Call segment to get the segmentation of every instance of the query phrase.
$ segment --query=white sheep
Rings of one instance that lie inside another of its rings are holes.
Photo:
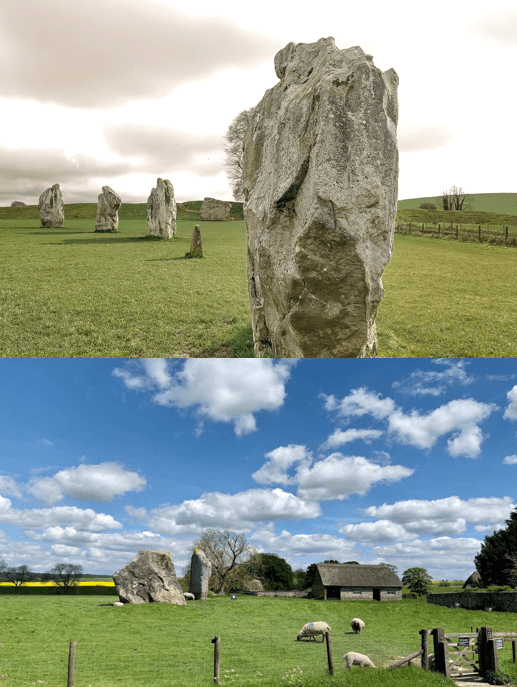
[[[369,668],[376,668],[368,656],[355,652],[348,652],[342,657],[346,662],[346,666],[349,671],[352,665],[358,665],[362,667]]]
[[[364,629],[365,625],[364,621],[358,618],[355,618],[351,620],[350,625],[355,635],[360,633],[362,629]]]
[[[187,601],[191,600],[195,600],[195,595],[191,593],[187,592],[185,592],[184,595],[185,600]]]
[[[305,624],[298,633],[297,638],[298,642],[303,637],[308,636],[310,641],[312,637],[316,641],[315,635],[322,635],[322,639],[321,642],[323,642],[325,633],[332,630],[326,622],[319,621]]]

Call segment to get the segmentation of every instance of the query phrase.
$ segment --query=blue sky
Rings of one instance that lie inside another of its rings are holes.
[[[295,569],[326,559],[395,564],[400,574],[410,566],[425,567],[434,579],[464,579],[474,570],[473,559],[485,535],[503,526],[512,509],[517,465],[517,362],[504,359],[442,360],[280,360],[190,359],[186,360],[24,359],[0,361],[0,555],[10,567],[25,564],[35,570],[47,570],[60,561],[82,564],[84,572],[111,574],[143,548],[169,550],[181,575],[193,542],[206,527],[243,532],[256,549],[284,556]]]

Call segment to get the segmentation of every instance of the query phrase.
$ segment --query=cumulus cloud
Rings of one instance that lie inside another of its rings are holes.
[[[379,430],[365,429],[350,429],[346,430],[336,429],[320,447],[321,450],[333,449],[337,448],[343,444],[359,440],[369,443],[373,440],[380,438],[383,434],[383,432]]]
[[[165,379],[164,374],[167,367],[162,367],[162,383],[158,384],[156,380],[145,365],[114,369],[113,375],[122,379],[125,385],[130,389],[144,391],[153,391],[152,400],[158,405],[182,408],[195,407],[199,416],[217,422],[230,422],[234,424],[234,431],[239,436],[254,432],[257,428],[254,414],[262,410],[277,410],[283,405],[286,394],[285,387],[293,363],[289,361],[274,362],[268,359],[255,360],[241,359],[187,359],[179,371]]]
[[[356,558],[355,544],[341,537],[325,534],[293,534],[284,529],[279,535],[275,534],[274,525],[270,524],[253,532],[248,539],[261,550],[270,551],[281,551],[283,556],[295,566],[297,560],[309,557],[312,561],[333,559],[343,561]]]
[[[468,385],[474,381],[474,377],[468,375],[465,369],[466,361],[455,361],[440,359],[430,361],[437,365],[441,365],[445,367],[442,371],[417,369],[412,372],[402,380],[393,382],[392,387],[398,391],[411,395],[430,395],[437,396],[445,392],[446,388],[455,384]]]
[[[110,515],[102,513],[97,513],[92,509],[81,509],[74,507],[58,507],[38,509],[18,509],[12,508],[12,502],[0,496],[0,522],[10,525],[15,525],[25,530],[33,530],[62,525],[67,525],[87,532],[101,532],[121,528],[122,524],[116,520]]]
[[[27,490],[35,496],[49,505],[53,505],[67,496],[81,500],[107,502],[130,491],[142,491],[147,484],[146,479],[136,472],[127,470],[120,464],[113,462],[104,462],[96,465],[82,464],[75,468],[67,468],[58,472],[51,477],[34,478],[27,484]]]
[[[142,98],[156,98],[168,93],[178,86],[236,65],[249,67],[272,57],[281,46],[273,39],[243,30],[228,20],[211,16],[188,17],[175,8],[153,0],[91,0],[87,3],[74,3],[72,10],[67,0],[55,0],[46,6],[37,0],[26,0],[22,3],[4,0],[0,14],[0,32],[2,36],[2,61],[5,69],[2,87],[4,95],[63,104],[73,107],[94,108],[117,105]],[[60,39],[49,41],[49,31]]]
[[[339,529],[339,532],[346,535],[347,539],[365,544],[376,542],[387,542],[402,541],[415,538],[419,535],[407,531],[403,526],[386,520],[379,520],[375,522],[352,524],[348,524]]]
[[[509,401],[509,404],[505,410],[503,417],[510,420],[517,420],[517,384],[507,393],[507,397]]]
[[[507,456],[503,459],[503,463],[509,465],[513,465],[517,464],[517,456],[516,454],[512,454],[512,455]]]
[[[264,484],[272,484],[274,483],[286,485],[296,483],[297,479],[295,474],[289,474],[289,470],[294,466],[306,465],[310,465],[312,461],[312,454],[305,446],[297,445],[290,445],[283,447],[279,447],[266,454],[267,461],[262,468],[255,472],[252,476],[257,483]]]
[[[206,528],[221,529],[229,529],[240,532],[248,531],[259,522],[270,520],[294,520],[319,517],[322,508],[317,504],[305,501],[277,487],[276,489],[252,489],[231,495],[218,492],[204,493],[197,499],[185,501],[178,505],[167,505],[147,511],[143,508],[126,507],[127,513],[136,519],[144,521],[152,530],[168,535],[197,533]]]
[[[375,517],[394,524],[403,527],[405,532],[421,535],[425,534],[456,535],[465,531],[467,522],[475,526],[492,526],[508,517],[512,509],[512,499],[508,497],[486,497],[463,500],[456,496],[451,496],[443,499],[429,500],[412,499],[379,506],[370,506],[364,510],[364,514],[369,517]]]
[[[498,407],[494,404],[487,404],[471,399],[460,399],[451,401],[426,414],[421,414],[416,409],[407,414],[389,397],[382,399],[378,393],[369,392],[365,387],[352,390],[350,394],[339,401],[333,396],[325,396],[325,405],[328,410],[337,412],[342,417],[358,417],[370,414],[376,419],[386,421],[389,434],[400,443],[425,448],[432,448],[443,435],[452,434],[447,445],[449,455],[475,458],[480,454],[482,443],[485,437],[477,425],[488,417]]]
[[[22,491],[20,486],[16,482],[13,478],[5,476],[0,476],[0,494],[5,494],[19,498],[23,497],[22,496]]]

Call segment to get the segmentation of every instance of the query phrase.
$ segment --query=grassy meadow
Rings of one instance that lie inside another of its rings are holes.
[[[246,233],[244,222],[236,216],[231,222],[200,222],[193,202],[180,209],[176,238],[167,241],[149,238],[143,205],[122,206],[119,233],[107,234],[94,233],[95,205],[67,206],[65,224],[62,229],[42,229],[34,207],[0,209],[0,357],[253,357],[247,286]],[[385,295],[377,315],[378,357],[513,357],[517,356],[517,324],[512,314],[517,295],[517,254],[514,247],[401,235],[395,235],[394,252],[383,276]],[[195,223],[201,225],[204,259],[185,259]]]
[[[220,636],[221,682],[261,687],[272,685],[353,685],[357,687],[439,685],[453,685],[441,676],[427,673],[416,668],[403,668],[388,672],[355,668],[347,675],[342,657],[348,650],[368,654],[379,669],[421,648],[419,630],[442,626],[446,632],[469,632],[473,628],[488,624],[496,631],[517,631],[517,614],[495,613],[450,609],[428,604],[422,598],[388,603],[323,601],[304,599],[239,596],[236,602],[224,597],[211,597],[205,602],[191,602],[182,607],[161,604],[112,606],[115,596],[24,596],[13,594],[0,596],[0,685],[7,687],[43,683],[48,687],[65,685],[69,642],[77,641],[75,687],[137,687],[147,683],[157,687],[194,686],[212,684],[213,668],[213,637]],[[299,629],[308,621],[325,620],[331,626],[335,673],[334,680],[328,678],[326,646],[318,642],[295,641]],[[500,654],[500,669],[515,676],[516,667],[510,662],[511,650],[507,644]],[[361,635],[352,635],[349,623],[352,617],[361,617],[367,626]]]

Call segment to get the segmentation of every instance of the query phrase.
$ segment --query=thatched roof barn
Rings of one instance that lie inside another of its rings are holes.
[[[347,600],[376,600],[381,601],[402,600],[402,581],[386,566],[381,564],[377,565],[345,564],[317,564],[317,570],[312,588],[312,596],[316,598]]]
[[[479,572],[476,569],[465,582],[462,588],[465,589],[469,587],[473,587],[477,586],[481,579]]]

